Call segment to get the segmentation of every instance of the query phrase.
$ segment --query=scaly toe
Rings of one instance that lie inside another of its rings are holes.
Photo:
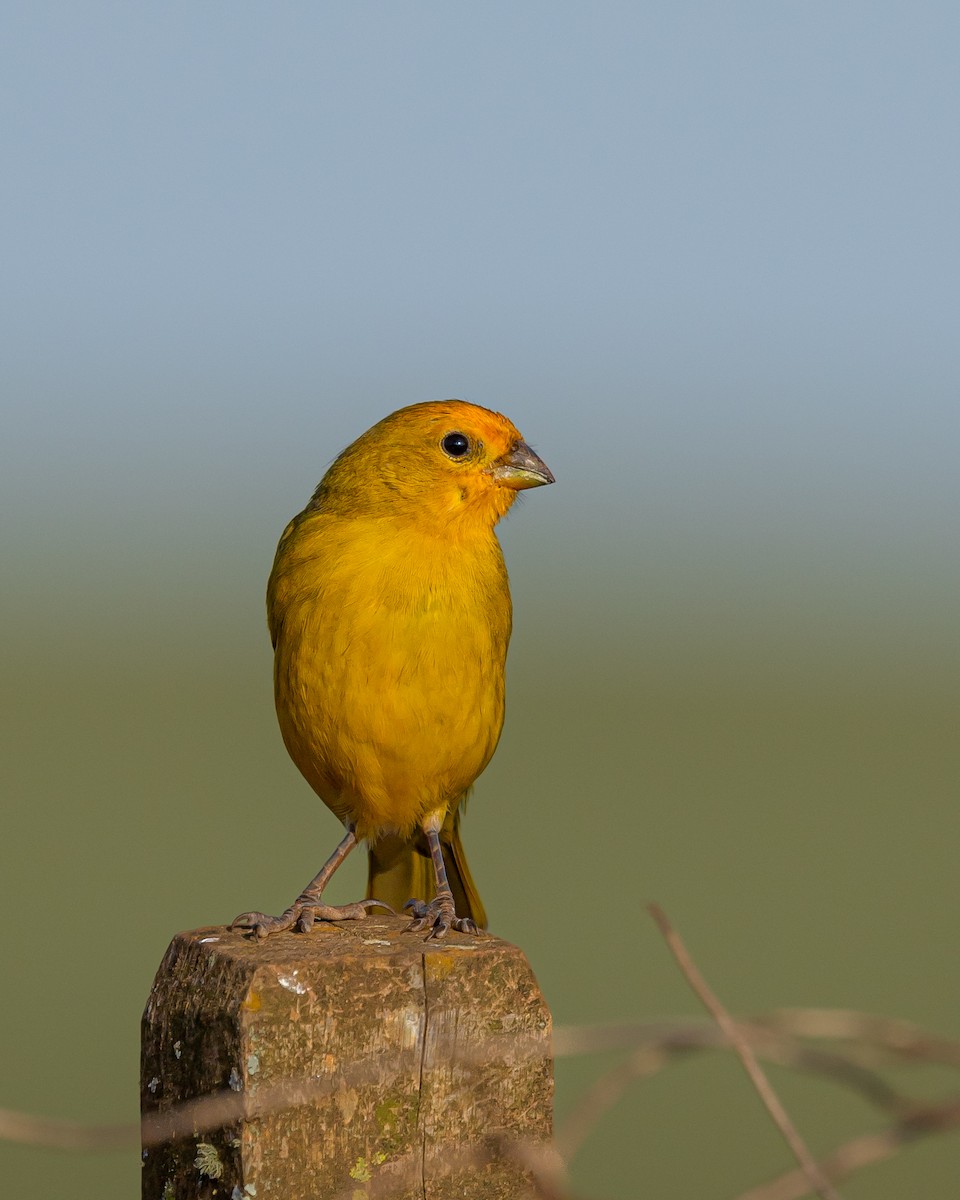
[[[300,913],[300,909],[289,909],[279,917],[271,916],[261,912],[249,912],[241,914],[233,920],[228,928],[232,930],[238,930],[249,931],[259,942],[272,934],[292,929]]]
[[[480,933],[476,924],[471,918],[457,918],[454,906],[449,900],[443,901],[435,899],[429,903],[412,898],[404,906],[404,910],[410,910],[413,918],[406,932],[421,932],[429,929],[427,940],[444,938],[450,929],[460,932],[476,934]]]
[[[339,906],[331,906],[320,904],[313,905],[311,910],[315,915],[315,920],[319,922],[325,921],[334,922],[365,919],[369,910],[378,907],[384,908],[393,915],[397,915],[389,905],[379,900],[367,899]]]
[[[302,895],[294,904],[278,917],[272,916],[259,912],[249,912],[241,914],[230,924],[229,928],[248,932],[259,942],[276,933],[292,930],[302,933],[310,933],[318,923],[365,919],[369,909],[384,908],[393,915],[397,915],[389,905],[379,900],[368,899],[340,906],[331,906]]]

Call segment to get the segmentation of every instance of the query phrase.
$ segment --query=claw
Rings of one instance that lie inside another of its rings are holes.
[[[297,919],[295,927],[298,932],[308,933],[312,930],[316,917],[316,908],[311,906],[306,906],[302,908]]]
[[[258,942],[272,934],[288,930],[292,928],[299,914],[299,909],[288,909],[281,916],[276,917],[260,912],[249,912],[241,914],[227,927],[231,930],[237,929],[250,931]]]
[[[471,918],[461,918],[457,916],[452,900],[435,899],[429,903],[416,899],[410,899],[404,906],[404,911],[410,909],[413,919],[407,928],[407,932],[419,932],[429,928],[427,940],[443,938],[450,929],[459,932],[478,935],[480,930]]]

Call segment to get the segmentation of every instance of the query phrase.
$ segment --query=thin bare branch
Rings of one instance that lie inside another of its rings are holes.
[[[678,1018],[665,1020],[579,1025],[555,1025],[552,1034],[553,1053],[556,1058],[578,1056],[618,1050],[631,1050],[647,1045],[664,1043],[676,1037],[681,1039],[687,1035],[697,1035],[709,1029],[719,1044],[722,1040],[713,1022],[708,1022],[700,1018]]]
[[[0,1108],[0,1140],[70,1151],[113,1150],[139,1145],[139,1124],[101,1125],[90,1125],[72,1120],[47,1117]]]
[[[661,1044],[642,1047],[624,1061],[617,1064],[598,1078],[579,1098],[556,1131],[556,1145],[565,1161],[570,1162],[602,1118],[620,1099],[632,1082],[652,1076],[668,1065],[680,1051],[678,1047],[670,1047]],[[688,1053],[694,1047],[687,1047]]]
[[[791,1009],[775,1011],[756,1019],[758,1023],[770,1029],[808,1038],[850,1041],[860,1048],[871,1048],[882,1053],[884,1062],[889,1057],[908,1062],[935,1063],[960,1069],[960,1041],[935,1035],[910,1022],[852,1010],[826,1009]]]
[[[820,1170],[834,1181],[839,1181],[866,1167],[889,1159],[910,1143],[920,1138],[960,1127],[960,1100],[955,1099],[945,1104],[932,1107],[883,1131],[858,1137],[842,1145],[819,1164]],[[802,1171],[795,1170],[741,1194],[736,1200],[800,1200],[809,1195],[811,1190],[808,1178]]]
[[[650,904],[649,910],[681,970],[695,993],[717,1022],[740,1059],[758,1094],[817,1194],[824,1200],[840,1200],[839,1195],[823,1174],[764,1073],[748,1041],[736,1023],[709,987],[694,963],[679,935],[675,932],[662,909],[658,905]]]
[[[0,1139],[66,1150],[104,1150],[135,1145],[141,1136],[147,1146],[313,1101],[344,1083],[314,1079],[288,1082],[267,1090],[261,1089],[255,1099],[227,1091],[187,1101],[162,1113],[145,1113],[142,1125],[91,1126],[72,1121],[0,1109]],[[634,1048],[634,1054],[602,1077],[581,1097],[559,1130],[558,1141],[566,1158],[573,1155],[602,1115],[617,1101],[630,1082],[654,1075],[681,1054],[728,1047],[725,1035],[715,1024],[687,1019],[606,1026],[562,1027],[556,1030],[559,1054],[578,1054],[625,1046]],[[814,1029],[822,1037],[826,1028],[837,1028],[835,1020],[820,1021],[816,1010],[760,1017],[740,1027],[760,1057],[778,1064],[823,1075],[861,1092],[870,1102],[904,1117],[917,1106],[889,1086],[881,1077],[846,1056],[804,1046],[794,1038],[774,1030],[796,1027]],[[913,1042],[929,1048],[932,1061],[934,1047],[950,1044],[918,1030]],[[860,1014],[847,1014],[843,1037],[848,1037]],[[364,1081],[359,1074],[350,1076],[351,1086]],[[889,1027],[898,1029],[901,1023],[889,1022]]]
[[[791,1068],[811,1072],[858,1091],[865,1099],[900,1118],[896,1130],[913,1131],[929,1109],[898,1092],[864,1063],[936,1063],[960,1067],[960,1044],[932,1034],[907,1022],[844,1010],[796,1010],[775,1011],[738,1024],[739,1030],[759,1058]],[[65,1150],[84,1151],[133,1147],[141,1141],[150,1146],[313,1102],[345,1082],[313,1079],[282,1083],[250,1097],[229,1090],[185,1102],[161,1113],[145,1113],[142,1124],[98,1126],[0,1109],[0,1139]],[[558,1027],[554,1031],[556,1055],[574,1055],[621,1048],[632,1048],[633,1054],[607,1072],[581,1096],[558,1130],[557,1148],[569,1162],[593,1128],[633,1081],[650,1077],[684,1054],[729,1048],[727,1037],[716,1025],[695,1018],[598,1026]],[[834,1052],[801,1043],[800,1037],[847,1042],[842,1051]],[[542,1194],[549,1186],[538,1182]],[[350,1084],[362,1082],[359,1074]],[[483,1046],[475,1051],[482,1058]]]
[[[556,1140],[561,1154],[569,1163],[607,1111],[614,1106],[632,1083],[655,1075],[679,1058],[693,1053],[730,1048],[725,1034],[714,1023],[699,1025],[679,1022],[672,1027],[666,1024],[650,1027],[650,1040],[600,1076],[577,1100],[557,1129]],[[843,1055],[805,1046],[794,1038],[776,1034],[759,1025],[741,1025],[741,1030],[759,1058],[777,1065],[820,1076],[853,1090],[869,1102],[885,1111],[901,1117],[917,1112],[921,1107],[916,1101],[893,1088],[880,1075]]]
[[[871,1062],[892,1060],[902,1063],[935,1063],[960,1069],[960,1041],[939,1036],[909,1022],[852,1010],[788,1008],[750,1017],[740,1022],[744,1026],[756,1027],[788,1037],[852,1042],[851,1050],[864,1062],[873,1050]],[[561,1057],[635,1048],[647,1044],[663,1042],[714,1027],[696,1018],[574,1026],[558,1025],[553,1030],[554,1055]]]
[[[430,1180],[435,1183],[454,1174],[480,1168],[495,1160],[508,1160],[516,1164],[527,1176],[527,1191],[518,1195],[528,1196],[536,1200],[578,1200],[569,1189],[565,1166],[551,1145],[525,1140],[493,1136],[464,1144],[457,1148],[445,1147],[442,1162],[430,1162]],[[399,1194],[423,1188],[423,1163],[422,1152],[404,1155],[401,1160],[386,1165],[364,1184],[364,1200],[389,1200]],[[355,1184],[334,1196],[332,1200],[353,1200],[357,1193]]]
[[[119,1125],[97,1126],[0,1109],[0,1139],[64,1150],[106,1150],[140,1145],[149,1148],[177,1139],[215,1130],[234,1123],[308,1104],[342,1087],[344,1080],[318,1080],[287,1081],[271,1086],[259,1088],[255,1099],[228,1089],[174,1105],[169,1110],[145,1113],[140,1122]]]

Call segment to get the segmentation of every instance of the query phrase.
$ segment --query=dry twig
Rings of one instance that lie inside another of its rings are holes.
[[[551,1145],[497,1136],[462,1145],[458,1150],[445,1149],[443,1163],[431,1163],[431,1180],[437,1181],[458,1172],[483,1166],[495,1159],[509,1159],[528,1175],[528,1194],[535,1200],[579,1200],[569,1189],[565,1165]],[[383,1173],[375,1176],[364,1185],[364,1200],[387,1200],[413,1185],[422,1187],[422,1158],[418,1155],[408,1157],[401,1172]],[[356,1187],[352,1186],[334,1196],[333,1200],[352,1200],[356,1195]]]
[[[867,1166],[887,1160],[908,1144],[923,1137],[960,1127],[960,1100],[955,1099],[945,1104],[931,1107],[878,1133],[863,1135],[840,1146],[819,1164],[821,1172],[834,1180],[838,1181]],[[807,1176],[801,1171],[795,1170],[741,1194],[737,1200],[802,1200],[811,1190]]]
[[[885,1062],[892,1058],[900,1062],[935,1063],[960,1069],[960,1041],[933,1035],[911,1022],[853,1010],[833,1009],[781,1009],[756,1019],[758,1023],[770,1029],[813,1039],[843,1040],[854,1044],[861,1052],[861,1061]]]
[[[841,1200],[838,1194],[823,1174],[765,1075],[748,1041],[736,1023],[711,990],[695,965],[678,934],[674,931],[662,909],[651,903],[649,910],[690,986],[717,1022],[740,1059],[758,1094],[816,1192],[824,1200]]]
[[[556,1139],[558,1148],[565,1159],[571,1160],[605,1113],[614,1106],[633,1082],[653,1076],[679,1058],[693,1053],[730,1048],[726,1035],[714,1023],[660,1022],[642,1026],[621,1026],[616,1029],[617,1036],[631,1029],[633,1053],[600,1076],[578,1099],[557,1130]],[[890,1086],[881,1076],[842,1053],[835,1053],[805,1046],[795,1038],[773,1032],[759,1022],[741,1024],[740,1029],[759,1057],[774,1064],[821,1076],[854,1090],[869,1102],[886,1111],[904,1117],[919,1110],[916,1102]],[[583,1029],[583,1044],[593,1047],[597,1041],[603,1044],[603,1026]],[[576,1053],[578,1029],[563,1029],[563,1041],[569,1053]]]
[[[933,1035],[912,1023],[846,1010],[787,1009],[734,1023],[735,1030],[757,1058],[822,1076],[852,1089],[899,1120],[885,1131],[857,1138],[838,1148],[818,1166],[823,1176],[839,1180],[866,1166],[889,1158],[915,1139],[960,1127],[960,1100],[953,1098],[939,1105],[919,1104],[896,1090],[872,1069],[875,1065],[933,1063],[960,1068],[960,1042]],[[621,1049],[633,1050],[629,1057],[604,1074],[582,1095],[558,1131],[556,1149],[522,1143],[492,1142],[470,1146],[452,1160],[449,1169],[481,1163],[492,1153],[513,1158],[528,1171],[535,1200],[572,1200],[564,1170],[592,1129],[633,1080],[648,1078],[686,1054],[736,1046],[722,1026],[688,1019],[577,1027],[559,1026],[554,1031],[554,1050],[558,1057]],[[0,1108],[0,1139],[64,1150],[105,1150],[143,1145],[149,1147],[312,1102],[344,1084],[344,1080],[309,1079],[259,1089],[255,1098],[228,1090],[187,1101],[162,1112],[146,1113],[141,1124],[95,1126]],[[741,1196],[738,1200],[798,1200],[812,1191],[808,1172],[792,1171]],[[846,1043],[837,1052],[803,1044],[802,1037]],[[475,1053],[482,1060],[482,1046]]]
[[[112,1125],[89,1125],[77,1121],[35,1115],[4,1108],[0,1110],[0,1140],[70,1151],[95,1151],[127,1148],[139,1144],[139,1125],[130,1124]]]

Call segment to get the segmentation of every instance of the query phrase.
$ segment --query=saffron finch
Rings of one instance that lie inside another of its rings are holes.
[[[275,698],[280,727],[290,756],[313,789],[345,826],[346,834],[324,866],[282,916],[245,912],[232,923],[260,939],[282,930],[310,931],[317,921],[359,919],[373,906],[412,908],[412,928],[440,938],[450,929],[475,933],[487,920],[466,860],[460,835],[460,804],[495,752],[504,717],[504,673],[512,616],[507,574],[495,527],[522,489],[553,483],[554,477],[505,416],[468,403],[449,400],[412,405],[385,417],[344,450],[326,473],[306,508],[289,523],[280,540],[267,592],[268,622],[275,650]],[[369,843],[368,898],[341,907],[324,904],[321,896],[331,876],[360,840]]]

